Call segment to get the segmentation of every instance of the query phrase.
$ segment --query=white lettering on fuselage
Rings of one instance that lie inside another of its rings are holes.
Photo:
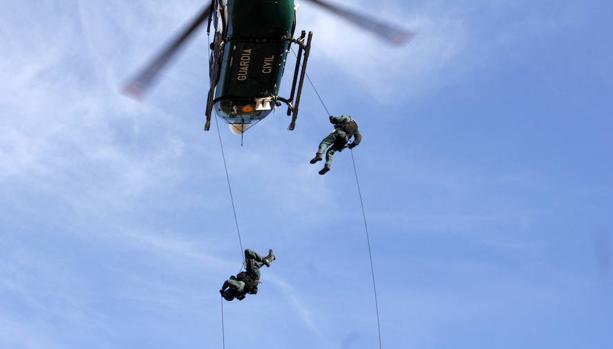
[[[263,66],[262,71],[263,74],[270,74],[272,71],[273,64],[275,56],[273,55],[270,57],[265,57]]]
[[[248,72],[251,60],[252,49],[244,49],[241,54],[239,64],[239,68],[237,76],[237,80],[242,81],[246,80],[248,75]]]

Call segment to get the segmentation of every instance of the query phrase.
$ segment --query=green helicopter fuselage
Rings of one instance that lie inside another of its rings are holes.
[[[213,106],[217,114],[231,124],[247,124],[264,119],[274,108],[275,99],[278,95],[291,40],[295,31],[296,20],[294,0],[227,0],[226,6],[222,7],[214,23],[222,43],[219,49],[219,63],[210,65],[217,68],[219,73],[211,75],[216,77]]]

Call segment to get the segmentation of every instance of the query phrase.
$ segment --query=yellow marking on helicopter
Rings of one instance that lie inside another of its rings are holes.
[[[262,71],[263,74],[270,74],[272,71],[273,64],[275,56],[273,55],[270,57],[265,57],[263,66]]]
[[[244,49],[241,54],[240,59],[239,68],[237,76],[237,80],[241,81],[245,81],[247,78],[249,68],[251,60],[252,49]]]

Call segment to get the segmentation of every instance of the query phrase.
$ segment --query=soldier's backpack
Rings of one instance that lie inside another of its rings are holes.
[[[350,121],[345,123],[343,123],[340,127],[340,129],[347,134],[348,137],[350,138],[355,134],[358,129],[358,127],[357,123],[353,120]]]

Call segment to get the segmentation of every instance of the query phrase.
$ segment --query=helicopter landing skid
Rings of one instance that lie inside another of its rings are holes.
[[[290,45],[294,43],[298,45],[298,52],[296,55],[296,62],[290,95],[290,96],[287,100],[279,99],[288,105],[287,114],[288,116],[292,116],[291,122],[288,128],[290,130],[294,130],[299,110],[300,100],[310,52],[313,33],[309,32],[307,37],[306,31],[302,31],[300,38],[291,40]],[[295,104],[294,101],[294,96],[295,98]]]
[[[213,87],[209,89],[209,91],[207,101],[205,116],[206,116],[206,120],[204,128],[205,131],[209,131],[210,127],[212,110],[213,108],[213,94],[215,89]]]
[[[210,74],[210,80],[211,82],[207,98],[206,110],[205,112],[206,120],[204,128],[205,131],[209,131],[210,127],[212,111],[214,103],[214,98],[215,90],[217,83],[219,79],[221,66],[219,62],[220,62],[222,54],[222,50],[224,43],[222,39],[222,35],[220,33],[216,33],[215,36],[214,41],[211,45],[213,50],[211,58],[213,63],[211,67]]]

